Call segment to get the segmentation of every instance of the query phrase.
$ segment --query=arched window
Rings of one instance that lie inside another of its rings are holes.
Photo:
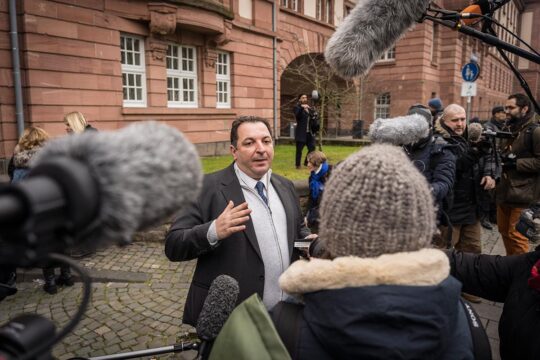
[[[383,93],[376,98],[375,104],[374,119],[383,118],[389,118],[390,116],[390,110],[391,98],[390,93]]]

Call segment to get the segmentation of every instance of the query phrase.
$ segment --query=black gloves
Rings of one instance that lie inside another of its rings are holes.
[[[504,171],[512,170],[517,168],[517,161],[516,157],[505,157],[503,160],[502,167]]]

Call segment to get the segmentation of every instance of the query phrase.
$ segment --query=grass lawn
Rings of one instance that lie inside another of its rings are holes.
[[[309,176],[309,172],[306,167],[302,166],[302,169],[298,170],[295,167],[295,145],[277,145],[275,148],[275,153],[272,167],[272,171],[291,180],[307,179]],[[330,164],[335,164],[344,159],[349,155],[361,148],[357,146],[343,146],[323,145],[323,151],[328,158]],[[232,162],[232,155],[224,155],[226,156],[208,157],[201,157],[204,173],[210,173],[224,168]],[[308,149],[304,148],[302,162]]]

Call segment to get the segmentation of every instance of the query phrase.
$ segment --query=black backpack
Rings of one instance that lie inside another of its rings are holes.
[[[293,360],[298,358],[297,350],[298,346],[298,341],[300,334],[300,325],[302,321],[304,305],[281,301],[273,308],[270,315],[278,333]],[[460,301],[464,309],[471,333],[474,357],[477,360],[492,360],[492,355],[489,340],[481,322],[480,318],[472,306],[466,301],[460,298]]]

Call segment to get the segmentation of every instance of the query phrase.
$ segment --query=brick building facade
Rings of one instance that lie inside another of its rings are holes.
[[[93,126],[101,130],[118,128],[131,122],[154,118],[183,130],[203,155],[227,152],[230,124],[236,116],[249,114],[265,117],[276,127],[276,134],[292,120],[287,110],[296,93],[288,86],[281,86],[285,70],[294,61],[310,54],[321,54],[335,28],[354,5],[354,0],[171,0],[155,1],[133,0],[18,0],[16,14],[20,55],[25,125],[39,125],[54,136],[64,135],[63,115],[74,110],[82,111]],[[440,96],[446,104],[452,102],[465,103],[460,96],[460,69],[474,51],[482,68],[477,97],[472,100],[473,114],[484,117],[492,106],[500,103],[517,87],[509,70],[492,49],[454,31],[425,22],[416,26],[377,63],[365,78],[355,81],[354,95],[338,109],[329,109],[328,129],[350,130],[354,119],[366,119],[366,126],[377,116],[402,115],[413,102],[426,103],[431,96]],[[8,0],[0,0],[0,162],[9,158],[17,140],[16,117]],[[531,0],[514,0],[498,12],[500,20],[539,48],[538,36],[540,5]],[[519,66],[538,94],[540,68],[530,62],[519,61]],[[447,9],[462,9],[468,1],[436,0],[438,4]]]

